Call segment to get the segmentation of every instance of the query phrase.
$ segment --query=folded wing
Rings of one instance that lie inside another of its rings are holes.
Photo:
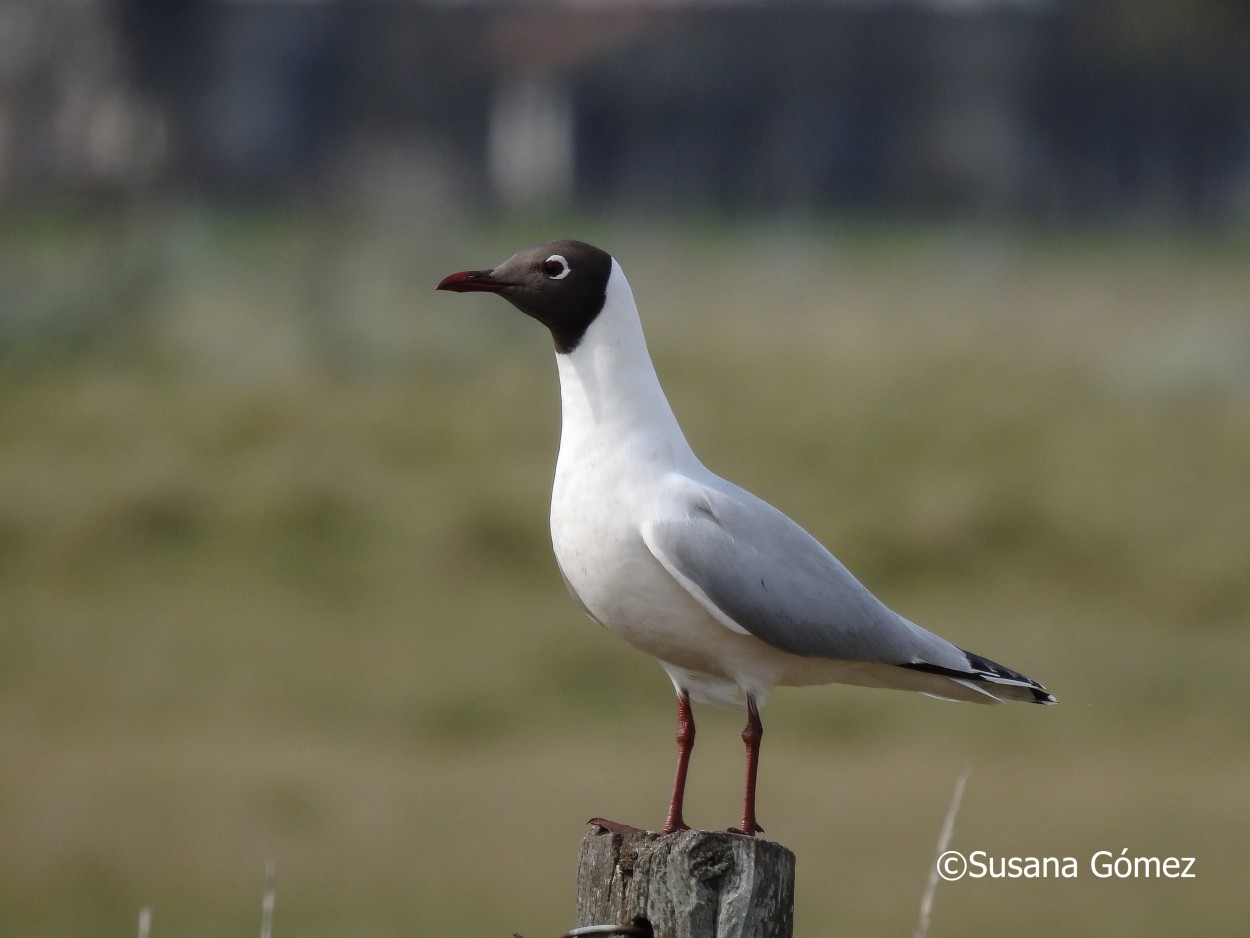
[[[1052,701],[1041,686],[1016,672],[965,651],[898,615],[873,596],[828,550],[784,514],[739,487],[718,479],[704,484],[683,477],[671,480],[674,498],[643,525],[642,534],[647,547],[671,575],[723,625],[795,655],[894,665],[945,676],[996,698]]]

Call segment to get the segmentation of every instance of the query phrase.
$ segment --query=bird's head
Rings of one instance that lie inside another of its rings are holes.
[[[609,254],[587,243],[574,240],[558,240],[541,243],[524,249],[493,269],[464,271],[450,274],[439,283],[436,289],[454,292],[491,292],[501,296],[521,311],[547,326],[551,332],[558,351],[567,353],[577,346],[586,330],[603,309],[613,262]]]

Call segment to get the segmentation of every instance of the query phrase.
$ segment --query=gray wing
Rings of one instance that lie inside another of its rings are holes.
[[[690,487],[676,505],[642,525],[645,544],[667,570],[726,627],[754,636],[782,650],[801,656],[907,665],[920,662],[967,671],[967,656],[952,644],[900,617],[873,596],[828,550],[784,514],[744,490],[718,479],[715,487],[682,480]]]

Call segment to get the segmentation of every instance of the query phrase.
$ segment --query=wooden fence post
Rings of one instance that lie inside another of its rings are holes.
[[[578,864],[577,925],[628,924],[640,917],[652,926],[655,938],[792,938],[795,854],[779,844],[757,838],[720,832],[686,831],[664,836],[650,832],[622,835],[596,829],[583,839]]]

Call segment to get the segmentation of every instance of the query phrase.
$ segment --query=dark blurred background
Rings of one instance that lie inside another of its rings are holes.
[[[713,211],[733,216],[843,213],[1058,224],[1113,219],[1210,228],[1246,224],[1250,209],[1250,7],[1239,0],[884,0],[880,2],[587,4],[147,0],[5,0],[0,78],[0,193],[10,207],[46,199],[109,200],[195,194],[210,198],[296,198],[386,202],[400,191],[415,210],[585,207],[650,212]]]

